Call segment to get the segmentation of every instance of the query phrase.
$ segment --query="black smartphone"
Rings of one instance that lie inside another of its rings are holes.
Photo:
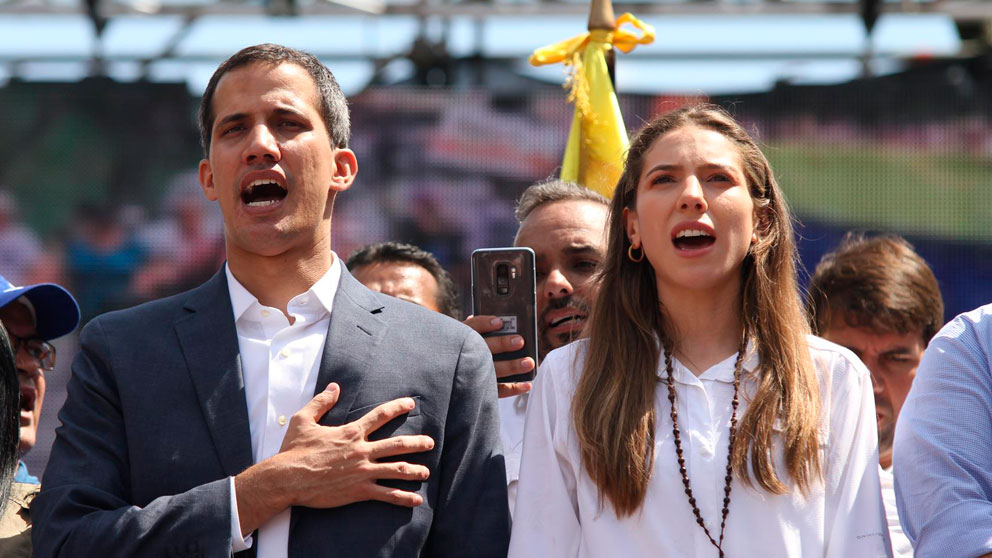
[[[483,335],[487,336],[520,335],[524,341],[523,349],[493,356],[495,361],[517,359],[529,356],[535,361],[535,369],[527,373],[501,378],[499,382],[517,382],[533,380],[538,362],[535,259],[534,252],[529,248],[487,248],[475,250],[471,255],[473,315],[493,315],[502,319],[503,324],[500,330]]]

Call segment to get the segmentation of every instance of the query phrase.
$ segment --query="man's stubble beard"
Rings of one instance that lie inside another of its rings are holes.
[[[564,297],[551,300],[539,317],[539,356],[542,361],[551,350],[558,348],[578,339],[582,335],[582,330],[551,335],[547,332],[546,317],[549,312],[565,308],[572,308],[584,313],[587,321],[591,311],[591,306],[584,300],[574,295],[569,295]]]

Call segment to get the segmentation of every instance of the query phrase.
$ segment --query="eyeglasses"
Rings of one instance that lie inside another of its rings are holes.
[[[15,356],[23,346],[28,355],[35,359],[41,369],[45,371],[50,371],[54,370],[56,355],[56,350],[54,346],[39,338],[23,338],[13,334],[9,334]]]

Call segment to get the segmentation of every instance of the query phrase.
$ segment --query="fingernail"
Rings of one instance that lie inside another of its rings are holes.
[[[334,383],[329,383],[325,389],[325,391],[332,393],[337,391],[339,388],[338,384]]]
[[[510,341],[511,346],[515,347],[516,348],[522,348],[524,344],[524,341],[522,337],[518,336],[513,336]]]
[[[501,326],[503,321],[499,318],[494,318],[490,320],[490,324],[493,326]]]
[[[434,441],[432,438],[428,438],[428,449],[433,449],[435,444],[434,445]]]

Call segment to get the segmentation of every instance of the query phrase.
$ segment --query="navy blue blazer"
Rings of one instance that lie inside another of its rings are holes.
[[[253,464],[238,342],[224,270],[206,283],[186,293],[97,317],[81,331],[81,349],[74,361],[65,404],[41,491],[32,506],[35,557],[217,557],[230,555],[231,541],[229,478]],[[315,391],[334,381],[341,386],[341,398],[320,423],[335,426],[357,419],[377,405],[398,397],[413,396],[417,408],[387,424],[372,437],[423,433],[435,439],[435,449],[402,458],[428,467],[432,473],[426,482],[382,481],[421,493],[425,504],[412,509],[371,501],[330,509],[293,508],[289,547],[289,557],[506,556],[509,528],[504,466],[500,447],[495,377],[491,356],[482,338],[462,323],[410,303],[370,291],[342,269]],[[254,556],[253,549],[238,555]]]

